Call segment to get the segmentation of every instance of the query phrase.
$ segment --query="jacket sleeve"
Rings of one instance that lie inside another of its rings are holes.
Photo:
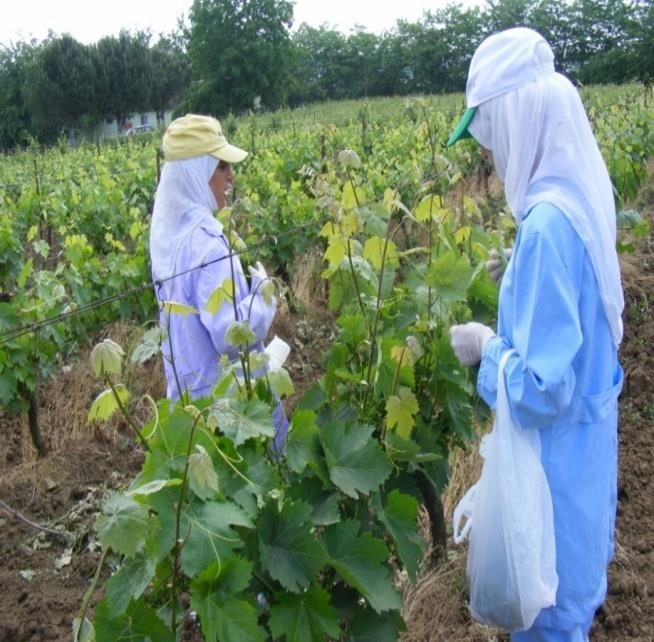
[[[580,251],[577,245],[571,244],[567,247],[545,232],[537,231],[522,239],[505,278],[511,279],[510,296],[500,298],[500,306],[512,306],[507,318],[513,319],[512,327],[503,329],[508,336],[497,336],[490,340],[484,348],[477,383],[479,394],[493,409],[496,403],[498,368],[500,360],[505,351],[513,348],[517,351],[508,359],[504,373],[508,400],[513,420],[523,428],[542,428],[550,425],[563,415],[572,402],[576,382],[573,361],[582,343],[578,304],[580,284],[574,276],[575,253]]]
[[[229,257],[229,250],[224,239],[212,237],[196,264],[209,263],[206,267],[196,272],[194,299],[199,310],[201,322],[207,330],[218,353],[227,354],[233,359],[236,355],[236,350],[225,342],[225,333],[235,319],[235,306],[231,300],[225,301],[214,315],[206,309],[206,305],[214,291],[228,279],[232,279],[235,285],[236,319],[240,321],[248,320],[251,328],[256,336],[257,343],[261,342],[266,336],[272,323],[276,310],[276,300],[271,305],[267,305],[258,291],[250,292],[250,286],[245,276],[238,256]]]

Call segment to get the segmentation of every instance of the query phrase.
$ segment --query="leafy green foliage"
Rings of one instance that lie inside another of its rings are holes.
[[[104,509],[104,513],[98,520],[97,525],[98,533],[111,548],[127,556],[132,556],[143,549],[151,524],[147,508],[127,496],[115,495],[107,500]]]
[[[340,637],[352,640],[397,640],[402,627],[388,559],[415,579],[423,547],[417,529],[416,476],[440,490],[446,481],[448,449],[473,438],[473,410],[479,412],[471,374],[456,362],[446,334],[451,323],[475,319],[493,323],[498,291],[482,267],[489,250],[510,244],[509,216],[489,219],[498,204],[460,192],[480,166],[471,143],[443,152],[438,145],[459,112],[458,99],[410,101],[406,106],[377,102],[340,128],[321,126],[303,127],[299,111],[296,131],[266,131],[266,149],[258,149],[237,177],[238,197],[230,213],[248,243],[272,236],[278,241],[256,250],[278,275],[292,275],[299,257],[318,242],[326,253],[324,277],[332,307],[339,312],[337,336],[325,359],[325,375],[308,390],[293,417],[285,458],[272,450],[274,397],[292,392],[289,374],[275,370],[255,381],[266,365],[251,350],[235,363],[223,362],[213,399],[157,404],[157,412],[142,429],[148,447],[141,473],[123,494],[109,501],[98,523],[101,544],[121,557],[94,620],[99,639],[173,639],[193,609],[207,640],[320,639]],[[154,188],[154,142],[122,147],[79,148],[73,156],[58,148],[37,157],[44,189],[35,191],[32,151],[0,160],[4,180],[19,187],[0,187],[0,267],[1,279],[0,332],[40,320],[148,281],[147,224]],[[152,292],[146,291],[68,321],[47,326],[37,337],[14,338],[0,347],[0,400],[11,412],[24,410],[39,376],[57,376],[62,355],[115,319],[151,320],[157,313]],[[594,125],[616,183],[626,195],[642,184],[642,166],[653,145],[646,126],[651,110],[634,89],[634,118],[614,96],[615,112],[597,95],[591,95]],[[102,373],[117,390],[127,411],[138,403],[137,391],[117,381],[121,371],[112,352]],[[130,360],[141,364],[159,353],[166,332],[149,330]],[[266,116],[258,115],[245,126],[237,120],[236,143],[249,148]],[[627,245],[643,232],[635,217],[627,217],[619,235]],[[118,409],[111,395],[103,396],[92,414],[99,419]],[[252,345],[248,327],[233,329],[235,346]],[[228,288],[219,288],[212,307],[229,305]],[[163,315],[200,312],[168,303]],[[356,150],[360,163],[336,156],[343,147]],[[498,223],[500,230],[490,236],[485,229]],[[369,131],[362,143],[363,122]]]
[[[274,430],[270,408],[263,402],[256,400],[246,401],[238,399],[223,398],[215,401],[210,410],[210,416],[215,417],[219,429],[233,440],[235,446],[239,446],[247,440],[254,437],[261,436],[273,437]]]
[[[201,499],[206,500],[215,497],[219,490],[218,478],[213,466],[213,463],[206,451],[199,443],[196,447],[196,452],[190,455],[188,459],[188,472],[190,488],[195,495]]]
[[[105,421],[119,409],[118,400],[124,405],[129,399],[129,391],[120,383],[115,389],[115,394],[113,389],[108,389],[104,391],[94,400],[87,416],[87,421]]]
[[[401,599],[391,582],[389,569],[382,564],[388,557],[388,550],[382,542],[368,533],[358,534],[359,526],[356,522],[348,521],[331,527],[326,531],[323,539],[330,558],[329,563],[349,585],[358,590],[377,613],[401,607]]]
[[[271,608],[270,628],[274,638],[284,639],[288,642],[323,642],[326,637],[336,639],[340,636],[339,620],[338,615],[330,603],[329,593],[316,586],[311,586],[307,591],[287,599]]]
[[[181,565],[184,571],[191,577],[203,571],[206,567],[215,562],[219,562],[230,555],[232,550],[241,546],[241,540],[233,526],[252,527],[251,520],[244,510],[229,502],[220,502],[212,501],[204,503],[193,501],[182,509],[180,533],[188,534],[181,555]]]
[[[91,354],[91,364],[95,375],[99,377],[109,374],[121,374],[122,360],[124,353],[121,347],[110,339],[106,339],[95,346]]]
[[[144,598],[132,602],[123,615],[112,617],[105,599],[96,607],[94,624],[96,637],[96,642],[174,642],[174,636],[161,619],[155,610],[145,604]]]
[[[392,464],[378,444],[371,436],[374,430],[373,426],[346,425],[335,421],[323,427],[320,432],[320,436],[330,477],[333,483],[349,496],[355,499],[361,494],[367,494],[379,487],[389,475],[392,469]]]
[[[400,387],[398,395],[393,395],[389,397],[386,404],[387,416],[387,421],[389,428],[396,427],[398,435],[404,439],[408,439],[415,422],[414,416],[419,410],[419,406],[416,398],[412,391],[404,387]]]
[[[373,504],[377,517],[384,525],[392,537],[397,547],[398,553],[412,581],[416,582],[419,565],[424,553],[425,544],[416,528],[418,517],[418,504],[417,499],[394,490],[389,494],[384,506],[382,502],[380,495],[374,495]]]
[[[288,590],[294,592],[307,588],[317,571],[325,564],[327,557],[322,547],[312,534],[311,507],[299,502],[285,504],[280,512],[274,503],[269,503],[262,511],[258,525],[261,561],[273,579],[277,580]]]
[[[250,602],[243,598],[243,592],[249,583],[252,567],[250,563],[242,559],[234,557],[223,562],[211,565],[193,584],[191,591],[191,604],[199,616],[202,629],[206,639],[212,642],[227,640],[236,642],[265,641],[265,633],[258,624],[256,611]]]

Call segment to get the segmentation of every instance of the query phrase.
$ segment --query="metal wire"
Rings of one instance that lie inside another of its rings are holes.
[[[0,346],[10,342],[25,335],[49,326],[86,313],[109,304],[139,293],[147,289],[155,287],[159,288],[165,283],[195,271],[234,257],[247,252],[261,248],[272,240],[276,244],[280,238],[294,235],[314,226],[323,226],[329,219],[319,221],[312,221],[277,235],[267,235],[259,242],[241,250],[231,252],[225,256],[203,263],[161,279],[145,282],[140,285],[94,301],[66,312],[30,324],[19,326],[0,332]]]

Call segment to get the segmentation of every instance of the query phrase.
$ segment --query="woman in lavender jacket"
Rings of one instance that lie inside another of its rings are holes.
[[[220,376],[220,360],[223,355],[235,361],[238,352],[225,342],[225,332],[234,321],[248,321],[260,347],[269,330],[276,311],[276,301],[266,304],[258,286],[267,276],[261,264],[250,268],[250,283],[245,276],[238,256],[230,256],[230,245],[214,212],[226,206],[226,194],[233,180],[232,165],[247,157],[247,152],[229,144],[222,133],[220,123],[214,118],[192,114],[177,119],[170,124],[163,138],[163,149],[166,162],[156,194],[150,234],[150,250],[153,276],[158,302],[171,301],[194,307],[200,314],[183,315],[161,312],[161,322],[170,336],[164,343],[164,363],[168,399],[177,400],[184,393],[195,399],[209,395]],[[235,302],[225,302],[214,315],[205,308],[209,297],[227,279],[232,279],[235,287]],[[288,426],[283,408],[279,404],[274,414],[276,429],[276,446],[282,450]]]

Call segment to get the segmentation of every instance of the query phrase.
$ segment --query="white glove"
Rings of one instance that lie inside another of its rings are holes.
[[[255,266],[249,265],[248,270],[252,278],[252,283],[253,287],[257,286],[259,282],[263,281],[267,278],[267,274],[265,269],[263,265],[260,261],[257,261]]]
[[[489,327],[477,322],[470,322],[462,325],[455,325],[450,327],[450,342],[455,355],[463,366],[472,366],[477,364],[481,359],[482,351],[487,342],[497,334]]]
[[[492,249],[489,254],[489,259],[486,261],[485,266],[490,275],[499,286],[506,268],[507,263],[510,259],[513,252],[513,248],[503,249],[504,259],[497,250]]]

